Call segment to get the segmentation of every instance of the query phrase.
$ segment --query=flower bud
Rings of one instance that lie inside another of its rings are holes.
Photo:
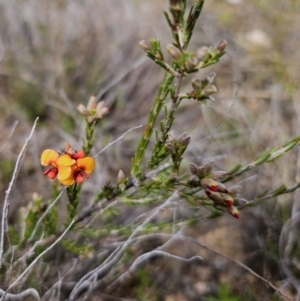
[[[237,205],[242,205],[246,203],[248,203],[248,201],[246,199],[242,198],[235,198],[234,200]]]
[[[118,182],[121,182],[125,180],[125,175],[123,171],[121,170],[119,170],[118,175]]]
[[[208,174],[211,172],[211,171],[214,164],[214,161],[212,160],[208,162],[204,165],[207,175]]]
[[[165,146],[170,153],[173,154],[177,151],[176,150],[174,144],[170,142],[167,142],[165,145]]]
[[[203,60],[203,59],[209,51],[209,48],[205,46],[203,46],[199,48],[196,53],[198,60],[201,60],[199,61]]]
[[[213,180],[208,178],[204,178],[200,180],[200,183],[203,189],[206,190],[208,189],[212,191],[216,192],[218,191],[217,182],[216,182]]]
[[[193,79],[191,83],[193,88],[195,92],[198,92],[201,88],[202,84],[201,86],[201,81],[198,79]]]
[[[238,219],[239,219],[239,212],[237,208],[233,206],[231,206],[227,208],[227,211],[234,217]]]
[[[223,206],[225,205],[222,197],[218,192],[214,192],[209,190],[205,190],[206,195],[213,201],[214,201],[215,205],[219,205]]]
[[[179,144],[185,147],[187,147],[190,142],[190,138],[187,134],[187,132],[185,132],[181,134],[178,138],[178,140]]]
[[[232,197],[230,195],[226,194],[222,194],[223,200],[226,206],[231,207],[229,206],[233,206],[234,201]]]
[[[213,72],[211,73],[206,76],[206,80],[211,84],[213,82],[216,75],[216,74],[217,73]]]
[[[143,50],[147,52],[147,51],[151,51],[152,48],[150,43],[148,42],[150,41],[145,40],[141,40],[139,43],[139,44]]]
[[[210,177],[214,180],[216,180],[220,179],[224,177],[228,174],[226,171],[217,171],[212,173],[211,173]]]
[[[223,53],[225,51],[227,44],[228,43],[224,40],[223,40],[221,41],[220,41],[216,48],[219,53]]]
[[[97,99],[95,95],[92,95],[89,99],[87,106],[87,110],[89,111],[91,110],[95,110],[97,106]]]
[[[189,145],[190,141],[190,137],[188,136],[186,136],[186,137],[180,140],[180,144],[184,147],[187,147]]]
[[[168,44],[166,47],[169,53],[174,60],[179,60],[182,56],[182,54],[178,48],[171,44]]]
[[[77,107],[77,110],[83,115],[87,115],[88,114],[88,110],[87,109],[83,104],[79,104]]]
[[[185,66],[187,70],[187,71],[191,71],[194,70],[197,64],[198,63],[196,58],[195,57],[191,57],[185,62]]]
[[[205,178],[206,170],[205,166],[200,166],[199,168],[198,166],[197,175],[201,180],[204,176]]]
[[[172,131],[168,133],[168,138],[169,142],[172,142],[177,141],[176,136],[175,136],[173,131]]]
[[[191,162],[189,167],[191,172],[193,175],[197,175],[198,168],[197,165]]]
[[[219,192],[228,193],[228,191],[225,185],[221,183],[216,181],[215,184],[216,182],[217,188]]]
[[[206,97],[211,95],[217,92],[217,88],[213,85],[209,84],[204,88],[203,93],[203,95],[206,96]]]

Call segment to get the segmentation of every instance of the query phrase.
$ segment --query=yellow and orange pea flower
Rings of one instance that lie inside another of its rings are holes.
[[[84,180],[89,178],[88,174],[89,174],[93,171],[95,166],[95,162],[94,158],[90,157],[85,157],[83,150],[76,151],[75,149],[71,148],[69,144],[67,144],[66,149],[64,153],[60,154],[54,150],[50,149],[44,150],[41,155],[41,165],[46,166],[51,166],[43,173],[51,179],[55,179],[57,175],[57,179],[64,185],[68,186],[74,184],[75,180],[78,183],[82,183]]]

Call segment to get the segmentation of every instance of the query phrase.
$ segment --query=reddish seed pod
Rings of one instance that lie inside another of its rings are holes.
[[[224,194],[222,195],[225,205],[229,207],[233,205],[234,201],[232,197],[231,196],[227,194]]]
[[[239,212],[237,208],[233,206],[229,206],[231,207],[228,207],[227,211],[234,217],[238,219],[239,219]]]
[[[215,205],[219,205],[223,206],[225,205],[222,197],[219,193],[208,190],[205,190],[206,195],[213,201],[215,202]]]
[[[217,182],[216,182],[213,180],[208,178],[205,178],[201,179],[200,183],[203,189],[208,189],[212,191],[217,192],[218,190]]]
[[[218,191],[217,189],[217,191],[225,193],[228,193],[228,191],[225,185],[219,182],[215,182],[217,186]]]

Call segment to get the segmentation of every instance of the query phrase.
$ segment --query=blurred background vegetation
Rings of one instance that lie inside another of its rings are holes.
[[[112,111],[98,129],[94,153],[132,127],[144,123],[159,82],[164,77],[161,69],[146,58],[138,45],[139,40],[154,37],[161,39],[163,48],[172,40],[162,13],[168,6],[168,1],[107,0],[95,1],[0,0],[0,192],[3,197],[11,176],[15,161],[36,117],[40,117],[38,128],[25,156],[11,200],[9,216],[11,224],[17,223],[18,208],[25,206],[32,200],[33,192],[49,197],[51,189],[48,180],[41,176],[39,157],[44,148],[64,149],[65,141],[80,148],[83,129],[82,121],[76,109],[77,103],[86,103],[90,95],[95,94],[99,100],[103,98]],[[228,43],[227,53],[216,66],[201,71],[200,76],[204,76],[211,71],[217,72],[216,83],[218,90],[216,101],[208,106],[202,106],[192,100],[185,102],[178,112],[174,127],[178,134],[187,130],[193,139],[187,152],[189,160],[199,164],[204,160],[213,159],[220,170],[229,170],[238,163],[248,163],[261,152],[283,144],[299,133],[300,109],[300,19],[300,3],[296,0],[207,0],[189,48],[194,51],[201,46],[215,45],[224,38]],[[240,221],[227,216],[207,221],[201,221],[190,230],[195,237],[222,253],[242,262],[292,296],[296,295],[295,285],[300,287],[299,266],[300,249],[296,239],[300,195],[297,191],[242,211]],[[271,289],[232,263],[203,250],[197,252],[206,259],[201,267],[158,266],[160,277],[156,278],[157,271],[150,265],[131,290],[138,300],[162,300],[171,301],[200,300],[279,300]],[[250,200],[267,190],[277,187],[281,184],[292,185],[300,180],[298,147],[274,163],[261,166],[234,180],[242,187],[243,197]],[[83,188],[87,196],[108,180],[115,180],[119,169],[128,173],[140,132],[136,130],[103,154],[99,160],[97,173]],[[180,246],[182,252],[194,252],[184,246]],[[190,83],[186,82],[185,89],[190,89]]]

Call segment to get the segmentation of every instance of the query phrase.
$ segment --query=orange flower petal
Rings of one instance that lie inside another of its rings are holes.
[[[60,183],[66,186],[70,186],[70,185],[74,184],[74,177],[71,177],[65,180],[60,180]]]
[[[59,169],[62,167],[68,167],[74,165],[76,161],[74,159],[73,160],[69,154],[62,154],[64,155],[60,155],[57,160],[56,163]]]
[[[85,158],[81,158],[76,161],[78,169],[82,170],[89,174],[94,170],[95,166],[95,162],[94,158],[90,157],[83,157]]]
[[[60,168],[59,166],[58,173],[58,179],[59,181],[68,179],[72,174],[73,173],[74,173],[71,166],[61,166]]]
[[[54,165],[59,156],[59,154],[55,151],[51,149],[47,149],[42,152],[40,161],[42,166],[48,166],[54,163]]]

